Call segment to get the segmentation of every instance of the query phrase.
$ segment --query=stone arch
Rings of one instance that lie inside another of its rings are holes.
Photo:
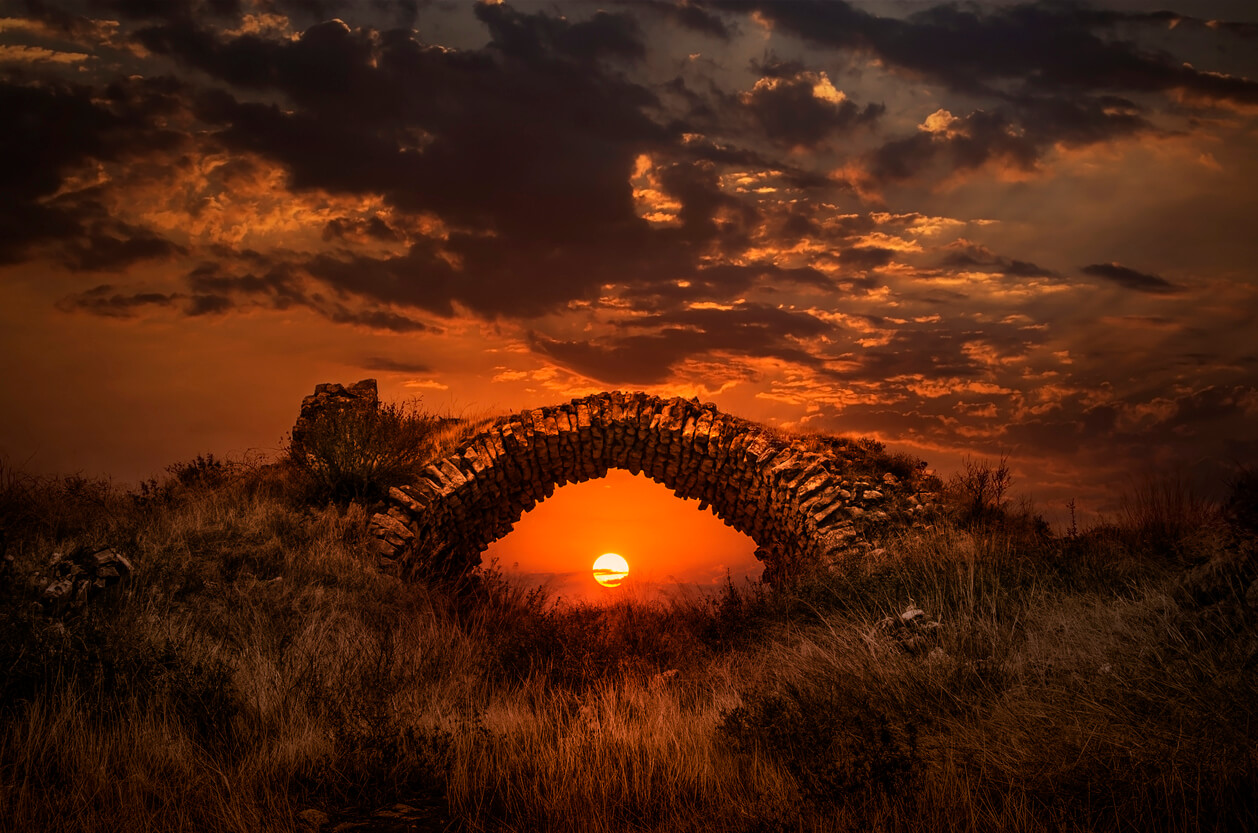
[[[719,411],[711,403],[611,391],[505,417],[426,468],[417,482],[390,490],[387,510],[372,517],[372,528],[384,556],[396,560],[406,573],[455,578],[475,567],[487,545],[509,533],[520,517],[560,486],[604,476],[611,467],[643,474],[684,498],[697,498],[721,520],[756,541],[758,558],[765,562],[764,578],[772,582],[798,564],[831,560],[867,544],[870,527],[922,511],[926,507],[894,474],[855,470],[851,459]]]

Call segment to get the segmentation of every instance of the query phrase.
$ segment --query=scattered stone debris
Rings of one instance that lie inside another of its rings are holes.
[[[60,552],[53,552],[46,572],[41,580],[44,585],[41,594],[43,601],[54,613],[80,607],[107,589],[123,583],[133,574],[134,568],[129,560],[112,548],[79,546],[67,555]]]
[[[937,619],[932,619],[911,601],[905,610],[897,616],[886,617],[875,625],[874,631],[887,634],[903,649],[910,653],[916,654],[922,652],[938,638],[941,623]]]

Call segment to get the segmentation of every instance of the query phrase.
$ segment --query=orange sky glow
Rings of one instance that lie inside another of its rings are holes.
[[[525,515],[510,533],[492,544],[481,557],[531,584],[545,584],[552,592],[570,601],[602,603],[633,592],[648,598],[679,582],[704,590],[719,585],[728,578],[736,583],[759,578],[763,565],[754,557],[755,544],[750,537],[727,526],[708,511],[699,511],[697,499],[680,499],[663,486],[643,476],[613,469],[605,477],[559,488],[554,494]],[[590,569],[595,559],[604,552],[617,552],[629,562],[630,575],[619,587],[598,587]]]
[[[0,374],[0,461],[32,472],[104,476],[129,485],[199,454],[269,460],[282,453],[300,402],[319,382],[378,378],[382,397],[465,418],[503,414],[615,388],[713,401],[722,411],[789,430],[873,437],[947,475],[969,457],[1009,456],[1016,492],[1059,521],[1071,499],[1086,520],[1114,514],[1121,490],[1149,470],[1180,470],[1217,494],[1238,466],[1258,464],[1258,235],[1258,17],[1250,0],[941,3],[934,0],[663,0],[651,3],[364,3],[357,0],[47,0],[0,13]],[[494,547],[501,560],[533,574],[586,573],[592,555],[623,547],[639,582],[669,575],[702,584],[723,566],[748,571],[747,553],[685,504],[625,480],[562,489]],[[602,540],[625,527],[670,531],[683,546]]]

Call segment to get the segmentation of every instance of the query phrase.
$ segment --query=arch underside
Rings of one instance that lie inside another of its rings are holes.
[[[770,582],[794,566],[838,557],[860,543],[869,525],[918,510],[918,500],[887,501],[888,485],[856,480],[847,461],[786,438],[758,424],[719,412],[713,405],[678,398],[664,399],[639,393],[604,393],[506,417],[427,468],[418,482],[391,490],[388,511],[373,517],[373,529],[385,555],[397,559],[410,574],[456,577],[475,567],[487,545],[509,533],[521,516],[561,486],[604,476],[612,467],[647,476],[683,498],[696,498],[725,523],[753,538]]]

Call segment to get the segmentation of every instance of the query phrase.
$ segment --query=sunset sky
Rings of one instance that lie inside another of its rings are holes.
[[[137,480],[197,454],[276,453],[315,383],[377,377],[382,396],[468,416],[519,410],[611,388],[700,397],[733,414],[799,430],[874,436],[948,474],[963,457],[1010,454],[1018,491],[1057,513],[1074,496],[1086,513],[1113,511],[1116,491],[1149,466],[1177,466],[1210,479],[1258,456],[1258,12],[1251,0],[936,3],[916,0],[661,0],[497,3],[381,0],[7,0],[0,4],[0,340],[0,452],[13,467]]]

